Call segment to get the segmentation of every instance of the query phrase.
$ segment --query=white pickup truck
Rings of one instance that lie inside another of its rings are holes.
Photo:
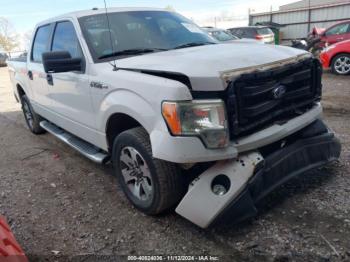
[[[238,221],[257,214],[257,205],[261,199],[278,186],[295,176],[339,158],[341,147],[339,141],[321,120],[321,67],[318,61],[307,52],[287,47],[249,43],[220,44],[191,21],[176,13],[158,9],[132,8],[110,8],[107,13],[103,8],[71,13],[44,21],[36,26],[26,62],[9,61],[9,70],[16,98],[21,103],[28,127],[35,135],[48,131],[92,160],[101,163],[112,162],[115,174],[126,196],[135,207],[147,214],[154,215],[174,207],[177,213],[203,228],[219,221]]]

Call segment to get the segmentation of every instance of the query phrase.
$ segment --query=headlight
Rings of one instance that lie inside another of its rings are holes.
[[[162,114],[172,134],[176,136],[199,136],[202,140],[207,148],[221,148],[228,145],[229,139],[225,106],[222,100],[192,100],[194,101],[178,102],[163,102],[162,107]]]

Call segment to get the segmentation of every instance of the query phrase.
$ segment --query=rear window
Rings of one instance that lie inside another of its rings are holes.
[[[230,34],[232,34],[240,38],[244,35],[244,33],[242,29],[240,28],[236,28],[228,30],[232,33]]]
[[[272,30],[269,28],[258,28],[257,31],[258,34],[261,35],[266,35],[273,34]]]
[[[219,41],[225,42],[223,41],[229,41],[238,39],[239,38],[231,34],[227,31],[221,30],[217,30],[219,31],[215,31],[209,32],[209,34]]]

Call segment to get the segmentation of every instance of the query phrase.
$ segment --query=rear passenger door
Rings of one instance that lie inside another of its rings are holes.
[[[52,82],[47,83],[52,101],[52,109],[56,114],[57,118],[55,122],[65,129],[74,133],[80,130],[82,135],[84,132],[84,128],[90,129],[95,127],[95,116],[92,105],[90,93],[89,78],[87,72],[86,64],[85,69],[81,72],[52,73]],[[72,21],[67,20],[63,21],[59,21],[56,23],[52,39],[51,51],[68,51],[72,58],[81,58],[85,61],[82,49],[74,26]]]
[[[43,111],[49,108],[51,102],[50,101],[48,88],[46,78],[46,74],[43,67],[42,60],[42,53],[49,51],[50,38],[52,33],[53,24],[48,24],[38,27],[36,30],[32,46],[30,57],[28,60],[27,68],[27,72],[28,82],[31,90],[32,96],[30,98],[36,112],[45,116],[46,115]]]

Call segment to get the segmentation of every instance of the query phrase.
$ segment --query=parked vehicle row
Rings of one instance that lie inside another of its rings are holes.
[[[231,33],[227,30],[211,27],[203,27],[202,29],[208,33],[212,37],[220,42],[225,43],[263,43],[263,42],[253,39],[245,38],[241,38]]]
[[[306,50],[312,53],[316,56],[319,56],[321,51],[328,46],[332,45],[339,42],[350,40],[350,21],[344,21],[333,25],[326,29],[322,28],[314,27],[306,39],[298,40],[292,40],[292,46],[300,49]]]
[[[237,36],[240,38],[244,38],[255,39],[264,43],[269,44],[274,44],[275,42],[275,37],[273,31],[269,28],[265,26],[248,26],[246,27],[240,27],[232,28],[228,29],[232,34]]]
[[[319,57],[320,60],[324,69],[330,69],[334,74],[345,75],[350,74],[350,21],[346,21],[335,24],[326,29],[320,28],[314,28],[310,34],[307,40],[302,39],[300,40],[292,40],[292,47],[299,49],[308,51],[312,53],[317,57]]]
[[[314,48],[323,48],[336,43],[347,40],[350,40],[350,21],[345,21],[333,25],[326,29],[322,28],[314,28],[308,37],[308,42],[311,43],[316,42]]]
[[[340,155],[341,145],[333,132],[328,129],[321,119],[322,109],[320,102],[322,91],[321,79],[322,71],[320,63],[307,52],[289,47],[241,42],[226,44],[216,41],[190,20],[176,13],[154,8],[109,8],[107,18],[105,9],[95,9],[67,14],[41,22],[35,28],[26,62],[9,61],[9,71],[16,99],[21,103],[26,123],[32,134],[41,134],[47,131],[95,162],[101,163],[112,162],[114,172],[126,196],[134,206],[146,214],[153,215],[175,207],[176,212],[199,226],[204,228],[228,215],[231,221],[238,221],[257,214],[257,206],[267,194],[293,177],[337,159]]]

